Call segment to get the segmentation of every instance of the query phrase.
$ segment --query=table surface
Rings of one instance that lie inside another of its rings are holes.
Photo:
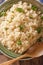
[[[18,61],[12,64],[13,65],[43,65],[43,56],[40,56],[40,57],[29,60],[25,61],[19,61],[21,62]],[[1,54],[0,55],[0,59],[1,57],[0,62],[1,63],[2,63],[9,60],[10,59],[5,56]]]

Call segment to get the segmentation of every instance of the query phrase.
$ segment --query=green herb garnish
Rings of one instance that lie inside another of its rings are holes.
[[[6,13],[7,12],[4,11],[0,12],[0,17],[3,16],[7,15],[6,14]]]
[[[37,7],[33,5],[32,6],[32,10],[37,10]]]
[[[23,27],[25,26],[21,25],[19,26],[20,30],[23,30],[25,28]]]
[[[41,19],[43,19],[43,16],[41,16]]]
[[[21,8],[16,8],[16,11],[20,12],[24,12],[25,11]]]
[[[40,33],[42,29],[42,27],[38,27],[37,30],[38,33]]]
[[[21,40],[18,40],[17,43],[18,45],[22,45],[22,44]]]
[[[32,14],[31,16],[29,16],[30,19],[34,19],[33,18]]]

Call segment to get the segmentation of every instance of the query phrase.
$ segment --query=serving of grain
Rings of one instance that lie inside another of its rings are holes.
[[[28,49],[33,43],[34,45],[37,40],[38,39],[43,35],[42,32],[43,34],[42,28],[43,30],[42,26],[43,28],[43,21],[42,23],[43,19],[43,13],[42,15],[40,10],[38,11],[36,6],[32,5],[30,2],[29,6],[25,1],[23,4],[21,0],[19,3],[18,1],[18,3],[13,5],[10,9],[5,12],[3,12],[5,11],[1,12],[0,19],[0,41],[2,45],[6,47],[6,48],[15,52],[16,53],[22,53]]]

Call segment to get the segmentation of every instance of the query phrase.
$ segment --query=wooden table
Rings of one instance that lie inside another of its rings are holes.
[[[40,57],[29,60],[25,61],[18,61],[15,63],[11,65],[43,65],[43,56],[40,56]],[[0,55],[0,63],[4,62],[8,60],[10,59],[3,55]]]
[[[22,60],[22,61],[18,61],[14,63],[12,65],[43,65],[43,43],[42,44],[38,44],[38,45],[37,44],[33,47],[33,51],[34,53],[32,53],[34,56],[37,55],[38,57],[35,58],[30,60]],[[11,59],[3,55],[3,54],[0,54],[0,63],[2,63]],[[32,48],[30,49],[31,50]],[[34,48],[35,47],[35,49]],[[40,56],[40,57],[39,56]]]
[[[0,54],[0,64],[9,60],[11,59],[2,54]],[[13,64],[11,65],[19,65],[19,62],[18,61]]]

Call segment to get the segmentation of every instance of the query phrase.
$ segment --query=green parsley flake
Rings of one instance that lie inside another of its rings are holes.
[[[42,29],[42,27],[38,27],[37,30],[38,33],[40,33]]]
[[[7,13],[3,11],[1,12],[0,13],[0,17],[3,16],[7,15],[5,14]]]
[[[33,18],[32,14],[31,16],[29,16],[30,19],[34,19]]]
[[[25,28],[23,27],[25,26],[21,25],[19,26],[20,30],[23,30]]]
[[[18,40],[17,43],[18,45],[22,45],[22,44],[21,40]]]
[[[43,19],[43,16],[41,16],[41,19]]]
[[[16,8],[16,11],[20,12],[24,12],[25,11],[21,8]]]
[[[36,12],[37,8],[37,7],[33,5],[32,6],[32,10],[35,10]]]

